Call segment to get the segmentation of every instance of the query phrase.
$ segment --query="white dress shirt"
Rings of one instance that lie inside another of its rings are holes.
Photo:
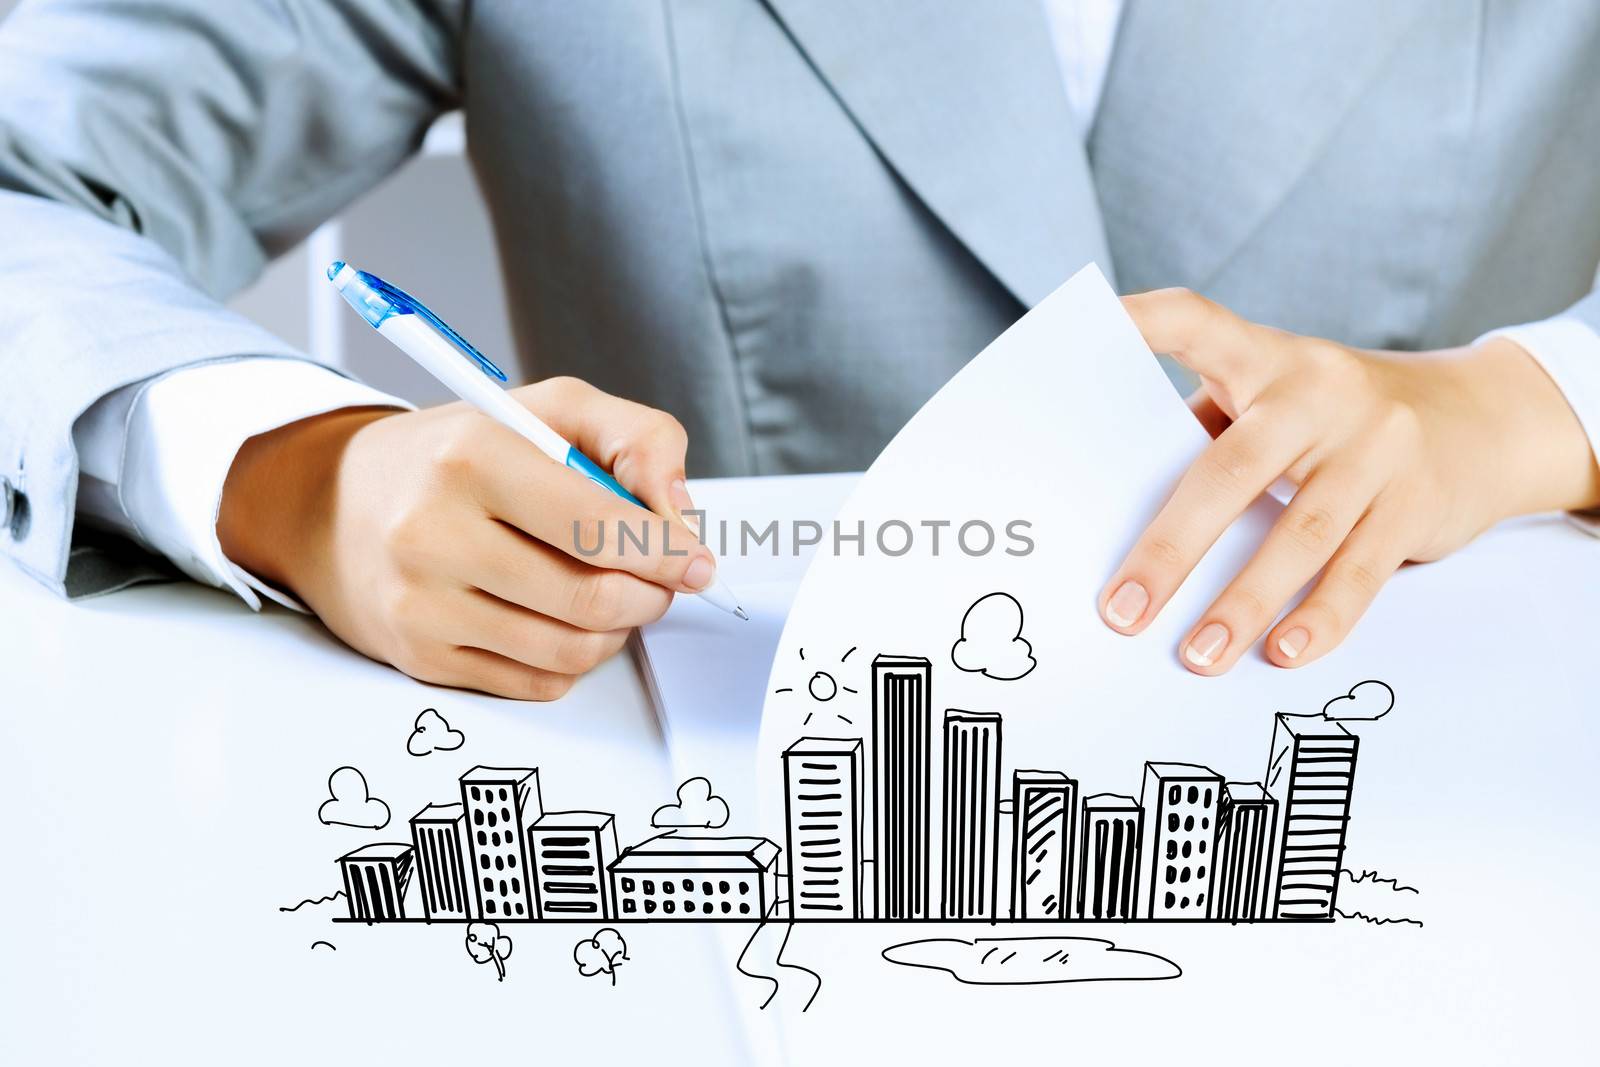
[[[281,359],[239,359],[185,368],[119,389],[98,401],[75,423],[74,441],[80,461],[79,517],[116,530],[165,555],[193,579],[236,592],[251,608],[260,609],[260,594],[297,610],[295,601],[257,579],[225,557],[215,532],[225,477],[241,445],[251,437],[330,410],[360,406],[411,406],[313,363]],[[1045,19],[1059,63],[1064,89],[1078,124],[1077,135],[1086,139],[1094,121],[1111,56],[1124,0],[1043,0]],[[1579,320],[1559,318],[1494,330],[1525,348],[1559,386],[1576,413],[1597,455],[1600,451],[1600,335]],[[1600,535],[1600,522],[1588,520],[1585,527]]]

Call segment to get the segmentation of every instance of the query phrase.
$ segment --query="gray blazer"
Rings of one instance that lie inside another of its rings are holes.
[[[1489,328],[1570,312],[1600,328],[1600,298],[1590,292],[1600,251],[1600,9],[1590,1],[1349,0],[1340,4],[1130,4],[1086,151],[1062,89],[1038,0],[932,5],[911,0],[238,0],[58,0],[25,5],[0,31],[0,469],[11,503],[5,551],[57,588],[68,576],[76,471],[70,428],[87,405],[114,388],[196,360],[298,353],[215,303],[401,162],[440,112],[465,108],[469,151],[495,222],[524,366],[573,375],[676,413],[690,428],[692,474],[858,469],[965,360],[1087,260],[1100,260],[1124,291],[1187,284],[1268,323],[1371,347],[1422,348],[1464,343]]]

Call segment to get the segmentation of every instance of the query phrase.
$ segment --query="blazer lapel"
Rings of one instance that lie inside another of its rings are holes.
[[[833,0],[767,0],[768,5],[852,118],[909,188],[1018,300],[1031,307],[1091,259],[1112,272],[1079,130],[1068,105],[1039,5],[1035,2],[927,5],[911,0],[875,0],[867,4]]]
[[[1088,148],[1111,245],[1118,251],[1121,284],[1136,289],[1175,284],[1204,287],[1309,170],[1379,69],[1390,62],[1418,14],[1419,0],[1386,0],[1345,4],[1284,4],[1279,0],[1236,0],[1228,5],[1158,4],[1129,0]]]

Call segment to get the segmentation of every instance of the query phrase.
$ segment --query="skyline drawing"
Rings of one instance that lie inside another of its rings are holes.
[[[996,710],[943,709],[937,765],[933,748],[932,663],[920,656],[879,655],[873,660],[871,754],[866,737],[801,736],[783,750],[782,844],[761,834],[716,830],[730,821],[728,807],[704,776],[689,777],[677,789],[677,802],[654,809],[655,835],[621,848],[614,813],[595,810],[544,811],[539,768],[474,766],[459,777],[459,801],[429,804],[410,819],[411,842],[374,842],[338,857],[349,916],[353,922],[762,922],[779,914],[789,921],[1188,922],[1330,921],[1335,917],[1359,739],[1326,715],[1276,713],[1264,780],[1230,781],[1208,766],[1171,760],[1146,761],[1138,797],[1108,791],[1082,797],[1078,779],[1062,769],[1014,769],[1004,790],[1005,716]],[[406,895],[414,882],[420,899],[408,909]],[[942,780],[936,806],[931,785],[936,770]]]

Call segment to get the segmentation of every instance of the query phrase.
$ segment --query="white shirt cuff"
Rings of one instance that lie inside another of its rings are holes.
[[[1551,319],[1494,330],[1478,339],[1477,343],[1491,337],[1505,337],[1525,349],[1556,384],[1573,410],[1590,443],[1594,455],[1600,460],[1600,334],[1587,324],[1575,318],[1556,317]],[[1590,533],[1600,537],[1600,512],[1570,513],[1571,521]]]
[[[73,433],[80,460],[80,511],[106,525],[121,529],[168,558],[193,579],[232,591],[257,611],[263,597],[298,611],[306,610],[297,601],[234,564],[223,552],[215,529],[223,487],[239,448],[250,438],[306,418],[345,408],[378,406],[411,409],[412,405],[308,361],[273,358],[244,358],[188,366],[120,389],[98,401],[77,423]]]

